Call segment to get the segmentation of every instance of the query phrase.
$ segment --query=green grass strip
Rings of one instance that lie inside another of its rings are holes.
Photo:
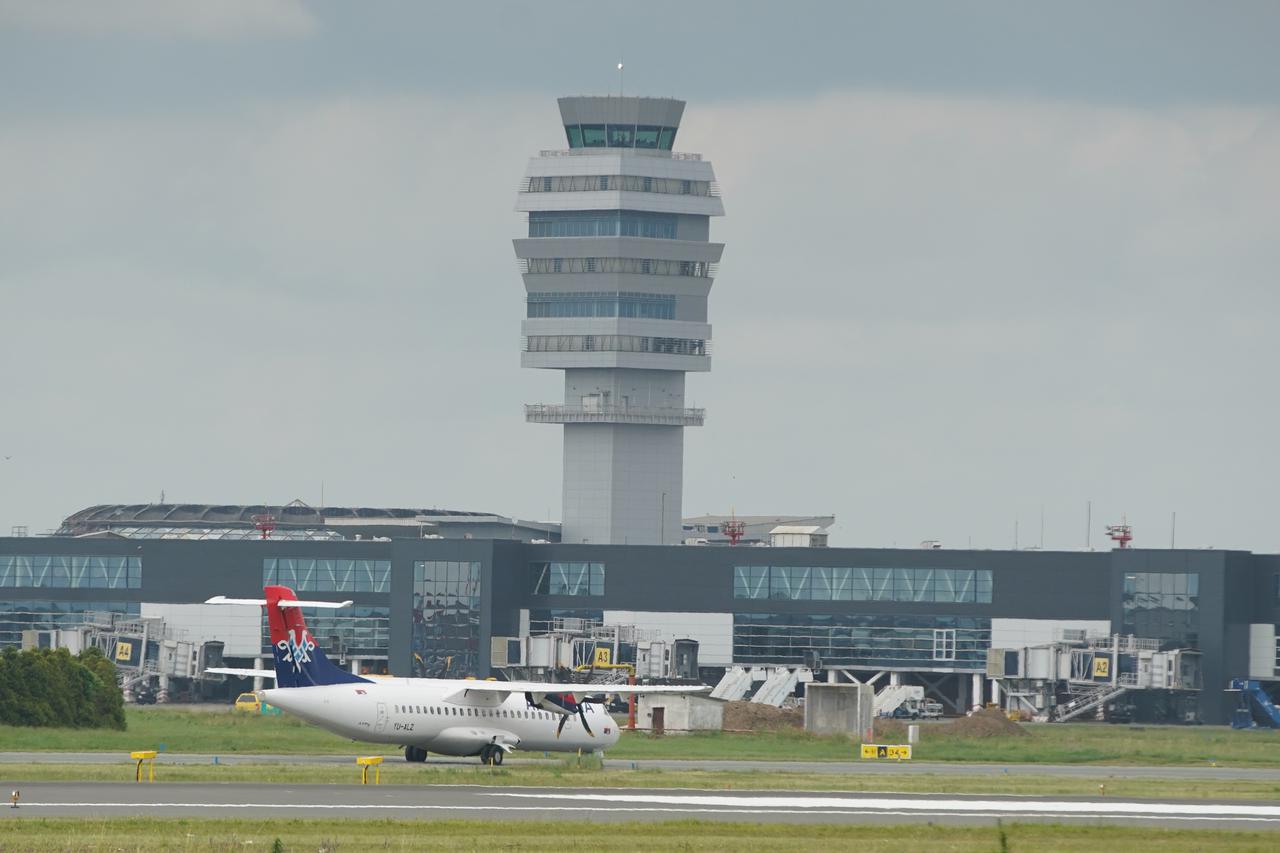
[[[1238,767],[1280,767],[1280,731],[1236,731],[1221,727],[1152,727],[1091,724],[1025,724],[1026,737],[962,737],[946,734],[946,723],[922,725],[922,740],[915,752],[917,760],[957,762],[1145,765],[1183,766],[1220,764]],[[0,727],[0,744],[8,751],[125,752],[163,747],[171,752],[231,755],[261,753],[353,755],[395,750],[347,741],[289,716],[262,716],[221,710],[193,712],[156,708],[129,708],[127,731]],[[848,738],[815,736],[796,731],[745,734],[707,733],[653,737],[644,733],[626,733],[608,755],[615,759],[776,760],[817,761],[855,759],[856,744]]]
[[[258,851],[280,853],[299,851],[383,850],[476,851],[509,850],[561,852],[574,849],[668,851],[771,851],[857,850],[862,853],[914,850],[946,851],[1053,850],[1062,853],[1097,853],[1101,850],[1148,851],[1274,851],[1277,837],[1272,833],[1009,823],[999,827],[956,827],[925,824],[888,826],[877,825],[765,824],[697,821],[596,823],[585,821],[448,821],[340,820],[66,819],[20,818],[7,821],[2,839],[5,849],[53,853],[57,851]]]
[[[1136,779],[1110,776],[1103,767],[1090,777],[931,774],[873,775],[764,771],[606,770],[576,768],[570,762],[560,766],[508,765],[497,769],[477,766],[437,767],[391,761],[382,765],[381,780],[383,785],[467,785],[544,787],[673,788],[716,790],[762,790],[866,793],[870,792],[1131,798],[1154,798],[1176,800],[1280,800],[1280,782],[1243,780]],[[319,764],[225,765],[156,765],[157,784],[186,782],[209,783],[358,784],[361,773],[353,763],[349,766]],[[36,781],[133,782],[134,764],[126,760],[117,765],[40,764],[0,766],[0,790]]]

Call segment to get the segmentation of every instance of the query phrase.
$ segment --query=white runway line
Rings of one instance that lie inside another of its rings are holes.
[[[725,815],[781,815],[785,816],[812,815],[846,816],[857,815],[896,817],[938,817],[1000,818],[1009,816],[1008,812],[948,812],[921,810],[901,811],[851,808],[827,809],[816,808],[798,812],[794,809],[687,807],[657,805],[645,806],[561,806],[549,804],[533,806],[502,806],[504,812],[554,812],[615,814],[620,813],[657,813]],[[156,803],[152,804],[89,802],[69,803],[23,803],[22,809],[38,808],[53,809],[72,807],[137,810],[141,808],[166,809],[262,809],[286,810],[307,809],[320,810],[345,809],[392,811],[471,811],[494,812],[495,806],[438,805],[231,803]],[[1072,813],[1036,812],[1020,812],[1017,817],[1063,819],[1098,819],[1117,818],[1129,820],[1190,821],[1216,821],[1256,823],[1280,823],[1280,818],[1220,815],[1136,814]]]
[[[905,812],[924,811],[946,814],[986,813],[1005,814],[1041,813],[1066,815],[1077,814],[1116,816],[1200,817],[1205,816],[1280,819],[1280,806],[1266,805],[1181,803],[1149,803],[1110,801],[990,800],[909,799],[885,797],[840,798],[836,797],[765,796],[740,797],[713,795],[624,794],[562,794],[495,792],[488,796],[520,798],[546,798],[617,803],[647,803],[669,805],[690,805],[744,809],[765,808],[802,810],[835,808],[865,811],[897,810]]]

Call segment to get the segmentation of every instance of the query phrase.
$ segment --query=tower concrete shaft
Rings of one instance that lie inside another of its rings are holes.
[[[565,371],[564,403],[526,405],[527,421],[564,425],[562,540],[569,543],[666,544],[680,542],[684,427],[702,425],[704,410],[685,407],[685,373],[709,371],[711,328],[707,321],[707,299],[724,245],[709,242],[709,217],[724,215],[711,164],[698,155],[672,151],[685,103],[674,99],[628,97],[572,97],[558,100],[569,148],[542,152],[530,159],[515,209],[528,214],[528,236],[514,241],[527,295],[521,366]]]

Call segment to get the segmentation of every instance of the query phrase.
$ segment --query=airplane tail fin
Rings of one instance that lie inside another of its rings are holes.
[[[346,671],[329,661],[308,630],[300,608],[304,606],[318,606],[318,602],[300,602],[292,589],[282,586],[265,586],[264,591],[271,642],[275,659],[276,682],[278,687],[298,687],[345,683],[366,682],[370,680]]]

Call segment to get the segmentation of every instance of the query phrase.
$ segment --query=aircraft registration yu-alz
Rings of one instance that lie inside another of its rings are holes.
[[[604,705],[606,695],[701,693],[711,689],[705,686],[609,685],[456,679],[365,677],[350,673],[329,661],[306,627],[300,608],[341,608],[353,602],[300,601],[289,587],[265,586],[265,599],[234,599],[216,595],[205,603],[266,606],[276,670],[209,668],[206,673],[275,679],[276,687],[259,691],[260,699],[322,728],[352,740],[402,746],[408,761],[425,761],[428,751],[451,756],[479,756],[484,763],[501,764],[505,754],[515,749],[570,752],[607,749],[618,741],[621,732]]]

